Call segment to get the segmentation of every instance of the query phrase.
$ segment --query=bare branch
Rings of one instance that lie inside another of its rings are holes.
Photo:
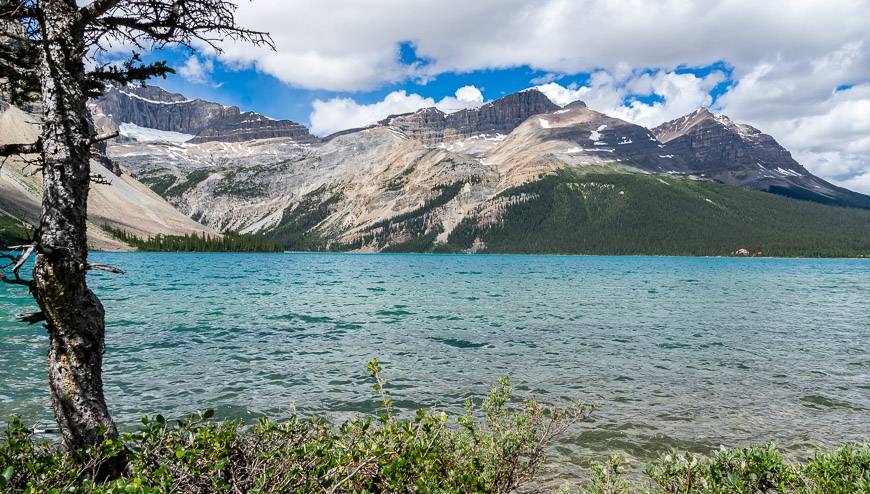
[[[19,278],[10,278],[0,272],[0,281],[7,284],[24,286],[30,288],[31,288],[33,284],[32,281]]]
[[[24,249],[20,255],[16,256],[4,253],[0,253],[0,258],[4,258],[12,261],[0,269],[0,282],[28,287],[32,287],[32,282],[21,278],[19,272],[22,267],[36,249],[36,243],[27,245],[7,247],[6,250]],[[12,265],[12,273],[14,277],[8,277],[4,271]]]
[[[115,130],[116,131],[100,134],[92,137],[90,141],[89,140],[89,145],[93,145],[103,141],[105,141],[119,136],[119,131]]]
[[[90,263],[87,265],[87,269],[92,270],[99,270],[115,274],[126,274],[125,270],[106,264],[94,263]]]
[[[94,0],[89,4],[81,8],[80,12],[84,20],[88,22],[104,14],[117,5],[121,0]]]
[[[100,51],[106,51],[105,43],[131,44],[142,49],[149,50],[171,44],[178,44],[194,49],[196,42],[205,43],[218,52],[222,50],[220,44],[227,39],[246,42],[275,49],[274,43],[268,33],[239,27],[235,20],[236,3],[228,0],[120,0],[112,7],[104,10],[105,15],[85,19],[86,43]],[[111,0],[95,0],[95,3],[105,1],[111,4]]]
[[[40,311],[35,313],[19,315],[16,321],[22,322],[26,322],[32,325],[45,320],[46,318],[44,313]]]
[[[10,156],[28,154],[32,154],[40,152],[42,148],[42,144],[41,139],[34,143],[26,144],[15,143],[13,144],[6,144],[0,145],[0,156]]]
[[[19,271],[21,268],[29,258],[36,248],[36,244],[35,243],[28,246],[24,251],[19,258],[17,262],[12,269],[12,272],[18,279],[19,275]]]
[[[110,180],[104,176],[99,174],[91,174],[90,177],[90,181],[97,184],[106,185],[110,185],[112,184],[111,180]]]
[[[17,21],[28,18],[32,18],[38,15],[40,11],[39,8],[29,1],[23,0],[14,0],[0,3],[0,19],[7,21]]]

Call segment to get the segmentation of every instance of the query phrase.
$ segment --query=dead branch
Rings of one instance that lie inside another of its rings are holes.
[[[36,248],[36,243],[32,244],[28,245],[24,251],[19,258],[17,262],[12,269],[12,273],[19,279],[19,271],[29,258]]]
[[[112,183],[109,179],[104,176],[100,174],[91,174],[90,177],[90,181],[97,184],[106,185],[111,185]]]
[[[197,42],[204,43],[216,51],[222,51],[220,43],[228,39],[245,42],[274,49],[274,43],[268,33],[241,28],[235,22],[236,3],[226,0],[96,0],[85,8],[100,3],[92,9],[93,13],[82,17],[86,33],[86,43],[100,51],[104,51],[113,44],[129,44],[148,51],[170,44],[179,44],[195,50]]]
[[[35,143],[25,144],[17,143],[0,145],[0,156],[9,156],[30,154],[39,153],[42,149],[42,142],[40,138]]]
[[[115,274],[126,274],[125,270],[107,264],[95,263],[90,263],[86,266],[88,270],[98,270],[107,272]]]
[[[119,136],[119,131],[114,131],[96,135],[91,138],[88,145],[93,145],[103,141],[105,141]]]
[[[109,10],[116,6],[121,0],[95,0],[80,9],[80,12],[85,20],[89,22],[94,19],[104,14]]]
[[[19,273],[21,268],[26,262],[32,254],[36,248],[36,244],[31,244],[27,245],[6,247],[6,250],[11,250],[24,249],[22,253],[17,256],[0,252],[0,257],[12,261],[0,269],[0,282],[16,285],[25,286],[29,288],[32,287],[32,282],[21,278]],[[12,265],[12,272],[13,277],[8,277],[4,271]]]
[[[32,325],[45,320],[46,318],[44,313],[40,311],[35,313],[20,315],[17,319],[18,322],[26,322],[31,325]]]

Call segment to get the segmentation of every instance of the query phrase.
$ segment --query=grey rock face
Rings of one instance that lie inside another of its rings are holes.
[[[447,114],[433,107],[425,108],[413,113],[392,116],[380,122],[402,133],[408,137],[419,140],[428,145],[436,145],[446,140],[462,138],[479,135],[508,134],[532,115],[551,112],[560,109],[541,92],[534,89],[511,94],[477,108],[461,110],[453,113]]]
[[[241,112],[238,107],[222,105],[199,99],[188,99],[178,93],[171,93],[154,86],[110,88],[104,95],[91,103],[91,107],[118,125],[122,123],[130,123],[143,127],[196,135],[195,142],[216,141],[230,142],[277,137],[288,137],[301,144],[313,143],[318,141],[304,126],[288,120],[276,120],[251,112]]]
[[[761,174],[762,168],[775,170],[780,169],[790,172],[795,175],[809,175],[808,171],[792,158],[791,154],[781,146],[770,136],[748,125],[735,123],[725,116],[717,116],[703,108],[693,113],[652,129],[653,133],[674,152],[688,159],[692,165],[692,171],[722,174],[722,179],[727,183],[738,184],[746,176]]]
[[[704,107],[694,112],[656,127],[652,131],[660,141],[666,144],[669,151],[681,157],[688,165],[687,172],[703,175],[727,184],[771,192],[787,196],[835,205],[870,208],[870,197],[835,186],[813,175],[796,161],[774,138],[749,125],[734,122],[725,115],[715,115]]]
[[[532,115],[547,113],[558,110],[559,106],[554,104],[540,91],[534,89],[525,91],[514,93],[475,109],[466,109],[447,115],[447,123],[445,133],[445,138],[457,137],[461,138],[479,134],[507,134]]]
[[[319,141],[311,135],[305,126],[288,120],[275,120],[253,112],[245,112],[234,115],[229,115],[216,120],[213,124],[199,131],[194,139],[190,141],[194,143],[212,141],[237,142],[260,139],[283,137],[292,138],[296,143],[311,144]]]
[[[418,140],[428,145],[434,145],[439,143],[443,140],[445,131],[447,124],[447,114],[434,107],[429,107],[417,111],[417,112],[392,116],[379,122],[380,125],[384,125],[397,130],[407,137]]]

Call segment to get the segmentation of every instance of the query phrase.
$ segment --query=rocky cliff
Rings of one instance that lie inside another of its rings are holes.
[[[465,109],[447,114],[433,107],[421,109],[413,113],[391,116],[379,123],[392,128],[406,136],[418,140],[428,145],[436,145],[446,141],[474,136],[483,136],[506,135],[527,119],[533,115],[555,111],[560,108],[539,91],[531,89],[506,96],[477,108]]]
[[[740,186],[823,203],[870,209],[870,197],[835,186],[813,175],[796,161],[788,150],[784,148],[771,136],[751,126],[735,122],[723,115],[715,115],[704,107],[694,112],[656,127],[652,131],[661,142],[667,145],[670,152],[679,157],[687,164],[686,172],[699,174],[729,185]]]
[[[123,122],[146,128],[192,135],[194,142],[219,141],[232,142],[279,137],[289,138],[300,144],[311,144],[319,141],[303,125],[287,120],[277,120],[252,112],[241,112],[238,107],[223,105],[199,99],[188,99],[178,93],[171,93],[155,86],[127,86],[111,88],[102,96],[89,104],[99,126],[118,128]]]

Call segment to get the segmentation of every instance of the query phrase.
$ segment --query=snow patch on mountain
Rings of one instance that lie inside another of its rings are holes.
[[[600,125],[595,131],[591,131],[590,134],[589,139],[593,141],[599,141],[600,141],[601,137],[601,131],[602,131],[608,126],[606,125]],[[597,142],[594,144],[599,145],[599,143]]]
[[[119,126],[119,133],[123,136],[141,142],[159,142],[182,143],[194,139],[194,135],[177,132],[160,130],[151,128],[143,127],[130,123],[121,123]]]

